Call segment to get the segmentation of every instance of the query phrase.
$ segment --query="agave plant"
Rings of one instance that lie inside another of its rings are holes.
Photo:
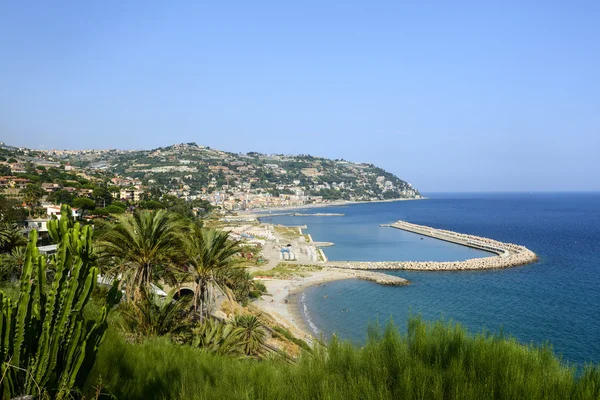
[[[239,333],[234,330],[232,325],[224,322],[216,321],[212,319],[205,319],[203,323],[193,330],[194,339],[192,345],[200,348],[208,353],[224,355],[242,355],[242,348]]]

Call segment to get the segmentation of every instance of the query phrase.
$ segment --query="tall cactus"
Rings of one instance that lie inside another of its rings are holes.
[[[83,311],[97,282],[98,270],[93,252],[92,237],[92,228],[88,226],[81,227],[63,214],[60,220],[50,221],[49,227],[53,240],[58,240],[58,252],[50,258],[49,267],[56,272],[51,283],[46,282],[47,265],[43,256],[39,255],[37,247],[37,231],[31,231],[21,278],[18,301],[13,302],[0,291],[0,358],[2,362],[0,369],[0,393],[2,398],[9,399],[17,395],[39,395],[42,390],[56,398],[62,398],[69,394],[73,387],[82,384],[94,361],[97,350],[103,339],[106,328],[108,312],[121,298],[115,281],[98,318],[92,319],[84,316]],[[70,214],[70,209],[63,207],[63,211]]]
[[[66,204],[62,204],[60,213],[62,218],[58,219],[55,215],[47,224],[47,227],[49,235],[53,242],[57,244],[61,242],[62,237],[69,229],[74,227],[76,223],[72,215],[71,207]]]

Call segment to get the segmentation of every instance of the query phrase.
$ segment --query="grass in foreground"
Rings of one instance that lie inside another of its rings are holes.
[[[108,391],[122,399],[368,399],[598,399],[600,395],[600,369],[591,366],[578,376],[575,370],[562,364],[549,349],[521,345],[513,339],[481,334],[471,335],[458,325],[440,322],[430,324],[416,318],[410,320],[407,334],[401,334],[391,322],[384,330],[371,327],[367,343],[361,348],[333,339],[327,349],[316,348],[313,355],[304,355],[297,364],[290,365],[279,359],[258,361],[211,355],[190,347],[174,345],[165,338],[153,339],[139,345],[127,344],[115,333],[109,334],[99,353],[97,362],[88,380],[88,393],[94,392],[93,386],[101,379],[104,393]]]

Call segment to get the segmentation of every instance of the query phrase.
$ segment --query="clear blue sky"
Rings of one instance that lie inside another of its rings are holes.
[[[410,182],[423,191],[600,190],[600,0],[586,2],[576,1],[424,1],[350,2],[298,1],[182,2],[124,1],[38,2],[4,1],[0,7],[0,142],[36,148],[148,148],[190,141],[233,152],[302,153],[378,164]]]

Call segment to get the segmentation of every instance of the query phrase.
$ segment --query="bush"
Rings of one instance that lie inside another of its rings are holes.
[[[96,208],[90,212],[91,215],[100,216],[109,216],[110,214],[110,213],[107,208]]]
[[[112,204],[104,208],[108,213],[113,214],[122,214],[125,212],[125,208],[120,208],[122,207]]]
[[[127,208],[127,204],[121,201],[113,201],[111,204],[111,206],[113,206],[123,209],[121,210],[126,210]]]
[[[284,328],[279,326],[274,326],[273,330],[288,340],[294,343],[304,350],[309,352],[313,352],[311,348],[304,340],[297,338],[293,335],[292,335],[290,331]]]
[[[383,331],[371,327],[368,340],[362,348],[334,338],[326,351],[317,347],[312,355],[306,354],[295,364],[289,364],[280,359],[269,359],[261,361],[243,360],[210,354],[188,346],[177,346],[165,338],[155,338],[138,345],[125,343],[118,335],[110,334],[100,349],[97,362],[86,385],[86,392],[91,394],[93,386],[102,378],[105,389],[119,398],[136,399],[283,399],[400,399],[597,399],[600,395],[600,369],[589,367],[578,376],[575,370],[561,363],[549,349],[521,345],[513,339],[483,334],[473,336],[466,333],[460,326],[442,323],[428,324],[418,319],[412,319],[407,334],[402,334],[391,324]]]

